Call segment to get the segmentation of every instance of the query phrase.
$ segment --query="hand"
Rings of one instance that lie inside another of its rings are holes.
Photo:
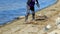
[[[40,5],[38,4],[36,4],[39,9],[40,7]]]
[[[38,9],[40,7],[39,3],[38,5],[37,3]]]

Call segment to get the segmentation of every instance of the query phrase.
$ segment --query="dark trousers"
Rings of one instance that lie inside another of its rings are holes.
[[[34,5],[33,7],[27,6],[27,9],[25,21],[27,20],[30,13],[30,9],[32,13],[32,20],[36,19],[35,18],[35,14]]]

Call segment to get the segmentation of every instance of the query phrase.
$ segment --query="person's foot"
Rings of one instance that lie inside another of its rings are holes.
[[[25,23],[26,24],[30,24],[30,21],[26,20]]]
[[[35,18],[31,20],[31,21],[35,21]]]

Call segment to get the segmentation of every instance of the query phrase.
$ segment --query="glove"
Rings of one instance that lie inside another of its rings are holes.
[[[37,2],[36,4],[39,9],[40,6]]]

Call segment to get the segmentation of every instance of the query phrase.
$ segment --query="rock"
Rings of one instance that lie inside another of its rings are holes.
[[[51,27],[51,25],[47,25],[46,28],[50,29]]]
[[[17,17],[14,19],[22,19],[26,16],[19,16],[21,17]]]
[[[50,24],[48,25],[43,28],[45,32],[46,32],[51,29],[52,26]]]
[[[59,16],[56,20],[56,25],[60,24],[60,18]]]

